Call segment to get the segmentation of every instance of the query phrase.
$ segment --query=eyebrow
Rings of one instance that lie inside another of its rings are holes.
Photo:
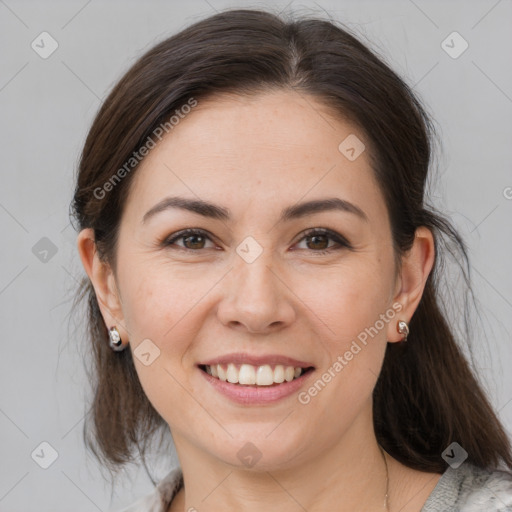
[[[174,196],[165,198],[154,206],[143,215],[142,224],[155,215],[166,210],[176,208],[192,212],[205,217],[225,221],[231,220],[231,213],[229,209],[200,199],[192,199]],[[369,219],[363,210],[349,201],[334,197],[309,201],[296,204],[283,209],[278,223],[300,218],[312,214],[328,211],[336,210],[350,213],[355,215],[365,222],[369,222]]]

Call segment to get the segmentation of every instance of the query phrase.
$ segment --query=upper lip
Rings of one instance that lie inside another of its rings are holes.
[[[298,360],[287,356],[275,354],[257,355],[252,355],[244,353],[230,353],[197,364],[202,365],[210,366],[218,364],[227,364],[231,363],[236,364],[249,364],[254,366],[271,365],[278,365],[298,367],[304,368],[313,367],[313,364],[307,362]]]

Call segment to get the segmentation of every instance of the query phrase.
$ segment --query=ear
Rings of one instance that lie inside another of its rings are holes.
[[[78,236],[77,243],[78,249],[83,266],[93,286],[101,313],[107,329],[114,326],[118,329],[124,344],[128,341],[128,332],[125,325],[121,301],[114,274],[109,264],[101,260],[96,247],[94,231],[89,228],[81,231]]]
[[[426,282],[434,264],[435,254],[434,238],[432,232],[426,226],[421,226],[416,230],[415,239],[411,248],[402,258],[402,268],[400,273],[397,278],[397,284],[393,303],[400,303],[402,308],[393,321],[388,324],[387,340],[390,342],[397,342],[403,340],[403,334],[400,334],[397,330],[398,321],[403,320],[409,324],[412,317],[422,297]]]

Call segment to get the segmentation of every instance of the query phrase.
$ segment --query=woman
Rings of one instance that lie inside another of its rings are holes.
[[[263,11],[232,10],[202,20],[152,48],[121,79],[102,106],[87,137],[80,164],[73,207],[79,225],[78,250],[88,277],[80,293],[89,303],[89,327],[96,382],[92,414],[94,433],[86,422],[87,444],[110,470],[132,460],[134,444],[142,458],[155,432],[171,433],[180,463],[156,488],[125,511],[309,510],[368,511],[512,510],[512,457],[509,439],[456,342],[453,327],[440,306],[438,287],[445,239],[467,265],[465,245],[449,221],[425,203],[425,190],[434,132],[427,114],[405,83],[356,38],[331,22],[308,19],[287,22]]]

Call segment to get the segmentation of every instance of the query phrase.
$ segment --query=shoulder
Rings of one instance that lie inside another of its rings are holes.
[[[181,468],[176,468],[172,470],[160,481],[152,492],[144,496],[129,506],[114,512],[167,512],[169,506],[172,500],[183,484],[182,473]]]
[[[451,510],[456,510],[466,512],[480,512],[484,510],[488,512],[512,512],[512,473],[498,469],[494,470],[482,469],[469,463],[465,463],[456,469],[449,467],[442,476],[423,507],[421,512],[435,512]]]

